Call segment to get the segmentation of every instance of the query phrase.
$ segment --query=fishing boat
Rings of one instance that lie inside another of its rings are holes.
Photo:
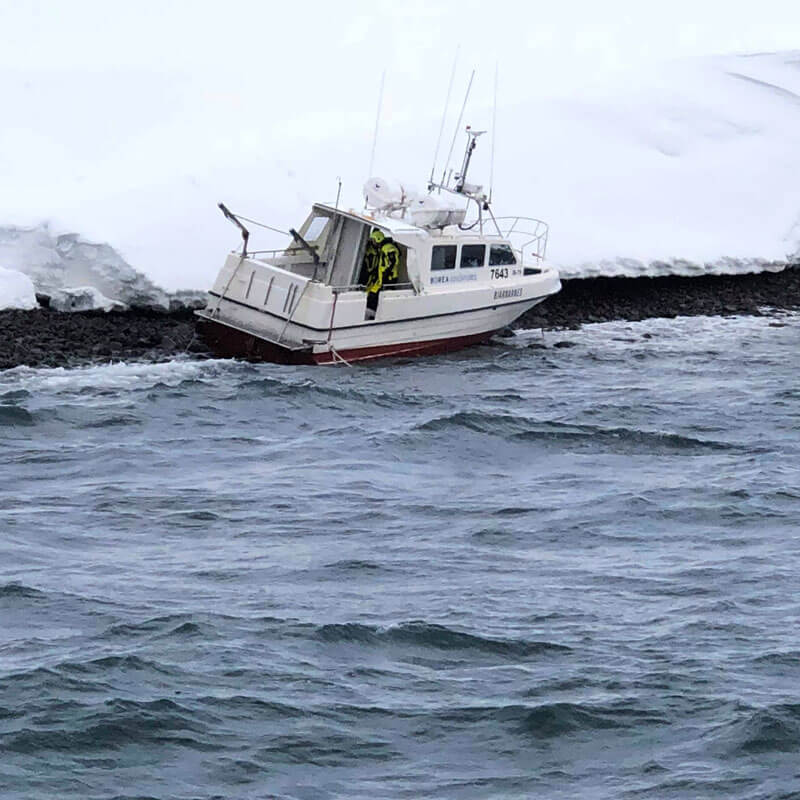
[[[417,195],[399,184],[373,177],[364,185],[365,207],[361,210],[339,208],[339,204],[314,204],[304,224],[288,232],[291,241],[280,250],[248,250],[249,222],[220,204],[223,213],[240,229],[243,247],[229,254],[210,292],[206,308],[198,311],[200,334],[216,355],[250,360],[302,364],[346,364],[392,356],[412,356],[441,353],[486,341],[538,303],[560,290],[559,272],[545,263],[549,227],[542,220],[526,217],[494,217],[491,196],[479,185],[466,182],[470,161],[480,133],[467,126],[467,146],[460,171],[428,183],[427,192]],[[400,253],[396,279],[383,285],[377,297],[368,302],[365,256],[370,238],[376,229],[392,240]]]

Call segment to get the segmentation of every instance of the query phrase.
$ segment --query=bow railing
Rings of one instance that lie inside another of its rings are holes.
[[[546,257],[546,252],[549,230],[548,224],[536,218],[517,216],[495,217],[495,219],[501,236],[510,240],[514,248],[519,254],[522,262],[524,263],[526,256],[533,258],[540,262]]]

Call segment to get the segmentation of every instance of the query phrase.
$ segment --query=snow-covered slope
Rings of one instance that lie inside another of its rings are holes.
[[[285,229],[302,221],[311,201],[334,199],[337,175],[344,181],[343,205],[360,207],[375,114],[363,83],[337,87],[340,112],[317,113],[313,104],[277,102],[285,74],[197,82],[178,74],[44,72],[24,78],[0,71],[0,88],[8,114],[0,132],[0,225],[0,263],[32,274],[43,288],[60,281],[94,285],[106,296],[128,302],[155,289],[130,267],[168,289],[209,286],[237,234],[215,209],[220,199],[239,212]],[[539,216],[551,224],[549,256],[566,275],[740,272],[774,268],[800,252],[800,52],[678,61],[618,76],[615,82],[552,90],[548,74],[531,75],[528,89],[505,99],[501,82],[496,149],[495,213]],[[438,129],[441,97],[401,107],[387,99],[374,171],[424,185]],[[491,69],[486,70],[487,91],[475,91],[464,120],[479,128],[491,127]],[[482,139],[470,178],[479,182],[488,179],[490,144]],[[113,249],[86,241],[108,242]],[[441,95],[448,79],[441,75]]]
[[[551,254],[568,277],[580,275],[737,273],[771,269],[787,259],[800,259],[800,52],[682,62],[637,76],[624,87],[587,92],[581,99],[563,99],[547,107],[548,118],[535,125],[525,142],[513,137],[514,163],[521,165],[514,177],[532,188],[532,200],[551,224]],[[514,129],[521,129],[527,109],[514,109]],[[503,173],[504,184],[512,184],[513,177]]]

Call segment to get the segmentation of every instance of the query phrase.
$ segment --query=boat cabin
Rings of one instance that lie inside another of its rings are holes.
[[[387,236],[394,236],[393,232],[372,220],[320,204],[315,204],[311,212],[298,231],[299,238],[283,251],[254,251],[251,256],[311,280],[318,281],[339,291],[356,290],[365,286],[366,277],[363,271],[364,254],[370,234],[375,227],[381,228]],[[408,246],[395,238],[395,242],[401,255],[396,286],[411,287],[407,268],[408,258]]]
[[[494,234],[463,230],[457,225],[431,230],[418,227],[408,220],[383,217],[377,218],[316,203],[291,245],[283,250],[250,252],[251,257],[330,287],[336,292],[364,290],[366,282],[364,255],[370,234],[376,227],[392,238],[401,254],[397,281],[383,286],[383,291],[413,289],[415,293],[474,281],[534,274],[538,271],[535,266],[523,266],[525,245],[517,248],[500,229]],[[531,254],[534,260],[543,259],[542,231],[527,232],[518,229],[512,232],[526,237],[537,245]]]

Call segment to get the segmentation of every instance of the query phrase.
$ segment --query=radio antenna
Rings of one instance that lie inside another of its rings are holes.
[[[492,200],[495,153],[496,129],[497,102],[498,86],[498,64],[496,61],[495,69],[494,92],[493,112],[492,123],[491,157],[490,168],[489,194],[487,203],[491,204]]]
[[[448,169],[458,133],[460,129],[464,112],[468,99],[475,74],[475,70],[473,68],[470,78],[462,107],[454,133],[442,178],[442,183],[444,186],[444,179]]]
[[[377,141],[382,107],[386,70],[384,69],[382,73],[379,92],[379,96],[375,124],[373,140],[371,153],[367,178],[368,180],[372,175]]]
[[[451,96],[457,65],[460,48],[460,44],[456,50],[450,77],[440,128],[436,145],[434,157],[429,182],[429,188],[432,188],[435,170],[444,129]]]

